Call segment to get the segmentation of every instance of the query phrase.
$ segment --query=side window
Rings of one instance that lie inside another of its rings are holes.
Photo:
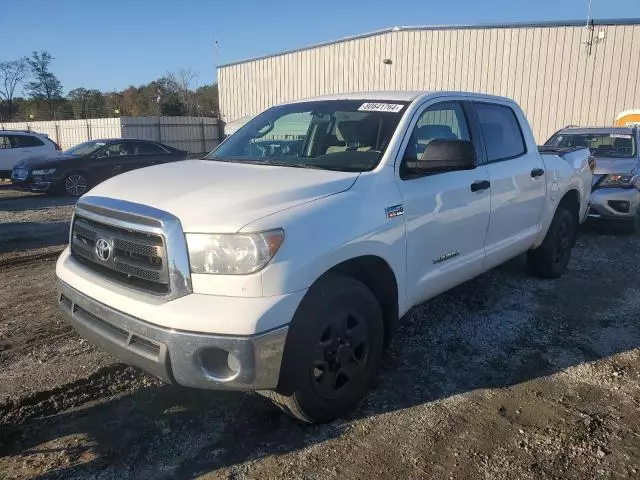
[[[489,162],[514,158],[522,155],[526,153],[526,148],[522,131],[516,116],[512,109],[508,107],[494,104],[482,103],[474,103],[474,108],[477,114],[480,126],[485,141],[487,153],[487,158]]]
[[[98,154],[98,157],[117,157],[127,155],[129,154],[127,146],[123,143],[116,143],[108,146]]]
[[[158,155],[166,154],[167,152],[162,148],[152,143],[144,142],[129,142],[129,150],[131,155],[143,155],[147,154]]]
[[[8,137],[4,135],[0,135],[0,150],[13,148],[10,142]]]
[[[13,135],[9,137],[12,144],[13,148],[18,148],[39,147],[45,144],[35,136],[25,135]]]
[[[404,158],[408,160],[420,160],[428,144],[432,141],[437,139],[454,140],[470,140],[469,130],[462,106],[456,102],[447,102],[433,105],[423,112],[418,120],[410,138],[409,143],[405,152]]]

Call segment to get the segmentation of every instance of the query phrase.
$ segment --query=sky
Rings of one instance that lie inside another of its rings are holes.
[[[325,0],[251,0],[222,1],[206,0],[1,0],[0,30],[4,41],[0,54],[0,61],[7,61],[44,49],[55,57],[50,69],[62,82],[65,92],[78,87],[93,88],[105,91],[118,90],[147,83],[170,71],[188,68],[199,74],[198,84],[209,84],[216,80],[216,65],[232,62],[395,26],[547,21],[552,20],[587,20],[588,0]],[[592,0],[591,15],[595,19],[640,18],[640,0]]]

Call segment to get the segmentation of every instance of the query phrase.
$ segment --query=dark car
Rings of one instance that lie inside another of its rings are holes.
[[[76,197],[80,196],[97,184],[118,174],[148,166],[187,159],[187,152],[156,142],[128,139],[106,139],[85,142],[63,152],[45,156],[32,157],[21,161],[14,167],[11,176],[13,184],[20,188],[28,189],[35,192],[60,193]]]

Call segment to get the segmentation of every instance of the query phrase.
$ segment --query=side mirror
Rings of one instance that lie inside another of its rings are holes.
[[[409,171],[414,174],[422,174],[463,170],[470,170],[476,168],[477,164],[477,154],[474,146],[471,141],[459,140],[455,140],[435,139],[428,144],[420,159],[406,159],[406,166]]]

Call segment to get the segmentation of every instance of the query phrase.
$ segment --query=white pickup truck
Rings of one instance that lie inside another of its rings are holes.
[[[579,148],[540,154],[521,108],[507,98],[460,92],[375,92],[334,95],[276,106],[255,117],[202,160],[185,161],[128,172],[100,184],[79,200],[73,217],[69,246],[58,259],[59,305],[69,321],[82,336],[121,359],[173,384],[206,389],[255,390],[271,398],[280,408],[304,422],[329,422],[354,408],[366,392],[400,318],[415,305],[525,252],[531,272],[542,277],[557,278],[567,267],[579,223],[586,217],[592,178],[588,149]]]

